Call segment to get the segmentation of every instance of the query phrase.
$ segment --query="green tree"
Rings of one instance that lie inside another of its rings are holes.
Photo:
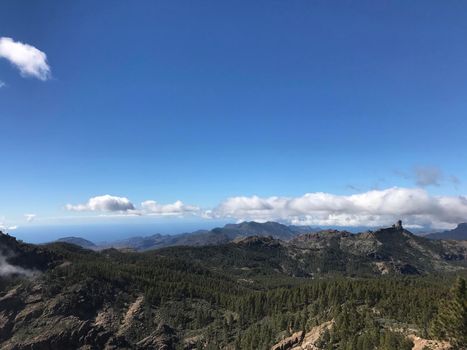
[[[441,304],[437,316],[434,321],[432,327],[432,333],[435,337],[449,341],[453,346],[461,346],[467,344],[467,288],[465,279],[459,277],[456,281],[450,293],[451,298],[445,302]]]

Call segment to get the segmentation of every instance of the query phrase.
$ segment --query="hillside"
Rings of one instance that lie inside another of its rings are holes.
[[[415,235],[401,227],[392,227],[383,229],[356,234],[351,234],[347,232],[333,231],[327,231],[299,236],[289,242],[289,246],[300,248],[297,253],[310,258],[312,264],[318,264],[317,268],[321,271],[336,270],[349,272],[353,269],[362,270],[365,266],[384,274],[395,272],[405,274],[422,274],[426,273],[457,270],[466,266],[467,262],[467,242],[454,243],[446,241],[434,241]]]
[[[467,240],[467,223],[461,223],[455,228],[454,229],[441,232],[433,233],[429,234],[424,237],[432,239],[453,240]]]
[[[97,249],[97,245],[90,241],[79,237],[64,237],[57,240],[59,242],[64,242],[77,245],[87,249]]]
[[[23,274],[31,274],[49,269],[57,265],[61,260],[59,256],[52,251],[41,246],[26,244],[7,234],[3,234],[0,230],[0,276]]]
[[[154,254],[175,257],[187,261],[195,261],[211,267],[226,270],[233,274],[243,273],[249,271],[274,273],[292,276],[309,277],[330,274],[357,275],[364,276],[393,274],[400,275],[421,275],[439,272],[455,272],[467,268],[467,242],[434,241],[417,236],[402,228],[392,227],[371,232],[352,234],[346,231],[329,230],[308,234],[299,235],[288,241],[277,240],[271,237],[254,236],[238,239],[227,244],[202,247],[171,247],[158,250]]]
[[[226,244],[203,246],[177,246],[137,253],[109,249],[98,252],[84,249],[64,241],[38,246],[23,243],[0,233],[2,252],[11,252],[4,262],[18,269],[15,274],[2,275],[0,286],[0,349],[29,349],[34,348],[65,349],[69,348],[98,349],[267,349],[298,332],[305,331],[299,341],[316,344],[316,349],[345,349],[353,342],[363,342],[386,349],[411,349],[413,336],[424,340],[437,335],[428,333],[441,301],[450,300],[449,287],[457,276],[465,276],[465,246],[418,238],[400,227],[353,235],[346,232],[326,231],[298,236],[287,242],[270,237],[250,236]],[[18,268],[33,268],[41,273],[27,275]],[[385,277],[376,262],[386,263],[388,267]],[[398,328],[411,329],[410,333],[399,332]],[[456,251],[456,260],[446,256]],[[401,267],[409,264],[418,271]]]

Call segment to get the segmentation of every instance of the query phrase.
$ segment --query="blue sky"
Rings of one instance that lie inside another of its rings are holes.
[[[47,76],[26,74],[7,51],[0,60],[0,124],[2,132],[0,139],[0,222],[4,227],[105,222],[199,221],[208,226],[210,220],[272,219],[296,223],[323,224],[381,224],[403,215],[415,226],[446,227],[467,218],[465,144],[467,125],[467,2],[399,1],[388,2],[280,1],[193,2],[183,1],[42,2],[4,1],[0,3],[0,36],[20,45],[30,45],[46,55]],[[89,206],[89,199],[105,195],[128,199],[134,207]],[[327,193],[326,199],[312,197],[295,211],[284,210],[297,203],[276,202],[269,197],[300,201],[306,193]],[[377,209],[391,196],[404,201],[389,212]],[[417,210],[407,210],[414,193],[428,200]],[[371,199],[357,205],[351,194]],[[140,204],[148,200],[157,201],[157,207]],[[29,223],[23,214],[34,214]],[[371,190],[380,202],[372,202]],[[164,207],[182,201],[183,206]]]

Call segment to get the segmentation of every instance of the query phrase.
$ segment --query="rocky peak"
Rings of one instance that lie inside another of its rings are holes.
[[[393,223],[392,228],[396,229],[397,230],[403,230],[402,221],[403,220],[398,220],[394,225]]]

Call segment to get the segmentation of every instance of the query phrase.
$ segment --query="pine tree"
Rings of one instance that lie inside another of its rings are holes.
[[[451,291],[451,299],[445,302],[440,306],[437,318],[434,321],[432,327],[432,334],[438,338],[448,340],[453,346],[461,346],[467,344],[467,288],[465,279],[459,277],[456,281]]]

